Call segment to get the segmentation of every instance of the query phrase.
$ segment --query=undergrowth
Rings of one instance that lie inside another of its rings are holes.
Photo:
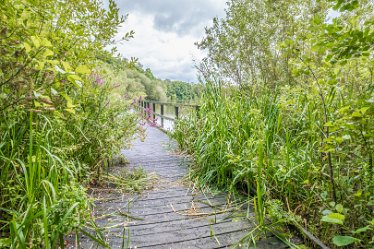
[[[0,205],[0,248],[65,248],[64,236],[72,232],[83,233],[102,244],[99,231],[96,227],[90,214],[91,203],[87,196],[85,187],[91,180],[89,176],[107,166],[113,155],[118,154],[120,148],[130,142],[136,130],[137,117],[129,112],[129,105],[122,91],[119,95],[117,87],[111,80],[108,72],[104,72],[99,65],[98,57],[102,54],[108,55],[104,48],[116,33],[116,27],[125,20],[118,15],[118,9],[113,1],[108,1],[108,8],[104,9],[99,1],[36,1],[4,0],[0,6]]]
[[[349,136],[347,140],[335,144],[333,160],[337,200],[333,199],[326,156],[320,146],[325,140],[320,135],[324,123],[320,121],[322,113],[318,109],[317,96],[313,96],[313,92],[306,92],[305,88],[284,88],[277,94],[270,93],[247,97],[234,90],[214,88],[206,91],[205,101],[200,110],[200,120],[194,114],[188,119],[179,121],[173,135],[182,148],[193,154],[195,163],[191,170],[190,176],[202,187],[213,185],[231,192],[237,192],[239,188],[250,195],[256,196],[252,202],[256,214],[258,227],[266,230],[265,218],[269,215],[269,201],[279,199],[288,216],[281,218],[272,212],[276,222],[283,221],[279,224],[291,223],[298,226],[304,226],[328,243],[337,234],[344,233],[355,236],[357,246],[370,243],[373,229],[372,213],[373,197],[372,193],[373,181],[368,151],[364,145],[356,147],[360,140],[360,127],[372,127],[372,110],[367,112],[358,119],[349,119],[353,122],[359,122],[366,126],[355,125],[348,129],[335,130],[332,134],[336,137]],[[343,115],[351,115],[361,109],[360,103],[364,103],[366,99],[372,98],[371,91],[361,91],[365,93],[358,98],[350,99],[350,108],[343,113],[338,111],[331,115],[331,120],[341,119]],[[345,107],[333,105],[337,111]],[[334,104],[343,103],[336,97]]]
[[[206,29],[206,36],[197,46],[207,51],[207,56],[199,66],[201,78],[207,83],[198,118],[194,115],[177,123],[173,136],[178,141],[180,148],[192,154],[195,162],[191,169],[191,176],[201,186],[213,185],[232,193],[240,187],[251,197],[259,230],[267,231],[271,225],[266,223],[266,217],[274,217],[273,221],[281,226],[290,222],[306,235],[305,228],[331,247],[374,248],[374,222],[373,218],[374,196],[374,167],[373,162],[374,140],[373,29],[373,12],[374,6],[372,1],[342,1],[338,0],[318,1],[264,1],[256,0],[244,1],[232,0],[227,3],[226,18],[213,20],[213,26]],[[279,213],[271,206],[277,202]]]

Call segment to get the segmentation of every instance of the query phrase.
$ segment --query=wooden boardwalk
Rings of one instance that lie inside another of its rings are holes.
[[[228,248],[235,244],[254,227],[247,219],[235,217],[233,206],[228,204],[223,194],[213,196],[194,191],[189,188],[184,178],[188,172],[188,160],[184,157],[172,153],[170,148],[175,146],[164,133],[156,128],[147,127],[147,136],[144,142],[137,140],[132,148],[122,151],[131,164],[125,167],[143,167],[150,174],[155,175],[156,179],[151,190],[147,190],[139,195],[131,195],[99,190],[93,193],[96,205],[95,214],[98,225],[103,228],[103,233],[111,248],[153,248],[157,249],[200,248]],[[285,248],[287,247],[274,237],[270,237],[257,242],[257,248]],[[91,241],[81,237],[81,248],[96,248]],[[119,170],[119,165],[112,170]]]

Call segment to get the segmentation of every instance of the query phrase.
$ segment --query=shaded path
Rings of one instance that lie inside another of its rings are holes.
[[[240,240],[250,230],[253,225],[246,220],[233,217],[232,206],[227,204],[223,194],[214,196],[192,191],[183,180],[188,171],[187,167],[188,161],[185,157],[173,154],[170,150],[173,146],[167,135],[156,128],[147,127],[147,136],[144,142],[137,140],[132,148],[122,152],[130,162],[130,167],[137,167],[142,166],[148,173],[157,175],[153,188],[144,192],[140,195],[129,195],[117,193],[100,192],[94,193],[96,206],[95,215],[99,226],[105,227],[104,234],[112,248],[141,248],[167,249],[172,248],[227,248]],[[273,237],[257,242],[257,248],[285,248],[286,246]],[[85,241],[83,237],[81,244],[82,248],[90,248],[92,242]],[[111,170],[120,170],[120,165]]]

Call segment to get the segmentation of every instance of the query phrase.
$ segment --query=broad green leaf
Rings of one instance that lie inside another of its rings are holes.
[[[337,212],[338,211],[339,213],[343,213],[344,209],[344,208],[341,204],[337,204],[335,208]]]
[[[34,106],[37,107],[41,107],[41,105],[38,101],[34,101]]]
[[[65,93],[60,93],[61,96],[68,102],[72,103],[72,99],[69,97],[71,96],[69,96]]]
[[[331,213],[327,215],[322,217],[321,221],[329,223],[338,224],[343,225],[343,224],[345,217],[344,215],[337,213]]]
[[[36,48],[39,48],[41,44],[40,45],[41,41],[40,43],[40,38],[36,36],[31,36],[30,39],[31,39],[33,43]]]
[[[57,60],[46,60],[46,62],[50,63],[50,64],[55,66],[59,64],[60,62]]]
[[[52,51],[48,49],[47,48],[43,54],[44,57],[53,56],[54,55],[53,51]]]
[[[72,74],[68,76],[68,80],[78,80],[83,81],[81,77],[75,74]]]
[[[370,231],[370,226],[365,226],[367,227],[362,227],[354,231],[353,230],[353,234],[356,234],[368,231],[369,229]]]
[[[76,87],[81,88],[83,86],[82,82],[83,80],[77,75],[70,75],[67,77],[69,81],[75,85]]]
[[[343,221],[339,220],[340,219],[331,218],[327,216],[323,216],[321,220],[322,221],[324,222],[336,224],[343,225]]]
[[[364,107],[360,109],[361,113],[364,114],[371,108],[369,107]]]
[[[305,180],[304,179],[303,184],[306,185],[310,184],[310,183],[309,179]]]
[[[335,236],[333,239],[333,243],[338,246],[340,247],[342,246],[346,246],[356,242],[360,242],[360,240],[356,238],[349,236]]]
[[[363,189],[359,189],[354,195],[356,197],[361,197],[363,191],[361,190]]]
[[[67,108],[70,109],[74,109],[72,108],[76,107],[73,103],[73,101],[69,98],[67,101]]]
[[[61,62],[66,72],[70,72],[72,69],[69,63],[65,61],[63,61]]]
[[[38,63],[36,67],[37,70],[43,70],[45,66],[45,61],[38,61]]]
[[[360,111],[356,111],[352,113],[352,117],[357,118],[361,118],[363,116],[361,112]]]
[[[332,127],[335,125],[331,122],[328,122],[323,125],[326,127]]]
[[[339,137],[338,137],[334,140],[339,144],[340,144],[345,140],[343,138]]]
[[[350,106],[346,106],[341,108],[337,111],[342,114],[345,113],[350,110]]]
[[[41,42],[40,42],[42,46],[47,47],[52,47],[52,44],[51,43],[47,38],[43,37],[42,39],[41,37]]]
[[[88,75],[92,72],[91,71],[88,67],[84,65],[81,65],[77,67],[75,71],[78,73]]]
[[[31,50],[31,46],[26,42],[23,43],[26,53],[27,52],[28,54]]]
[[[75,114],[76,113],[74,109],[70,108],[66,108],[65,111],[70,112],[68,113]]]

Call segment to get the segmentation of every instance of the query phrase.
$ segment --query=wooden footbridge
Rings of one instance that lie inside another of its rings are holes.
[[[206,249],[213,248],[229,248],[233,247],[240,248],[288,248],[274,236],[265,237],[256,242],[256,246],[237,243],[254,228],[254,220],[248,219],[248,216],[253,218],[254,214],[250,212],[245,217],[237,215],[245,213],[242,206],[228,201],[225,194],[204,193],[192,189],[187,179],[189,161],[187,157],[175,154],[173,150],[175,145],[165,133],[154,127],[148,126],[146,132],[146,138],[142,142],[139,138],[131,149],[121,151],[130,163],[125,166],[116,166],[111,169],[114,173],[123,167],[143,167],[149,175],[155,176],[151,189],[145,191],[138,195],[123,194],[118,192],[109,192],[102,188],[92,193],[95,199],[95,215],[97,223],[103,230],[103,235],[111,248],[144,248],[167,249],[202,248]],[[80,248],[102,248],[83,236],[80,240]]]

